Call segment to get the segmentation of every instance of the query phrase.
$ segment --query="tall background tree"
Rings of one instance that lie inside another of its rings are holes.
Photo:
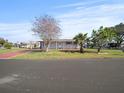
[[[9,41],[4,39],[5,38],[0,38],[0,47],[3,47],[7,49],[11,49],[12,47],[12,43],[11,42],[7,42]]]
[[[7,40],[5,40],[2,38],[0,38],[0,45],[3,46],[6,41]]]
[[[115,31],[115,28],[111,27],[105,27],[103,33],[105,37],[106,35],[107,42],[105,43],[111,43],[117,35]]]
[[[96,36],[97,38],[97,32],[98,31],[94,30],[93,29],[91,37],[92,47],[93,48],[97,46],[97,44],[96,44],[98,40],[97,40]]]
[[[61,34],[61,29],[58,21],[54,18],[50,16],[46,15],[38,18],[37,17],[34,23],[32,31],[36,33],[45,43],[46,49],[46,51],[48,51],[50,44],[53,39],[57,39]]]
[[[115,31],[117,35],[115,39],[117,42],[118,47],[120,47],[121,43],[124,41],[124,24],[122,23],[119,24],[114,26],[115,30]]]
[[[108,28],[106,27],[105,29],[102,25],[98,30],[93,30],[91,38],[92,38],[92,42],[93,42],[95,47],[98,47],[98,53],[99,53],[102,47],[107,44],[111,42],[116,35],[115,30],[112,28]]]
[[[84,53],[83,45],[87,38],[87,32],[86,34],[80,33],[73,38],[73,39],[78,45],[79,43],[80,49],[80,53]]]

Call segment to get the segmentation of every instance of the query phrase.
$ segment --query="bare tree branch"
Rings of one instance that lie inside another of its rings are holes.
[[[56,39],[61,35],[61,29],[58,21],[54,18],[50,16],[46,15],[45,16],[37,18],[36,19],[33,25],[33,27],[32,31],[40,36],[43,41],[45,42],[46,48],[47,50],[45,51],[48,51],[48,48],[50,44],[51,40]]]

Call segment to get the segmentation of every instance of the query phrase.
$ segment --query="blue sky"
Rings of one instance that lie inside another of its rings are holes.
[[[119,22],[124,22],[124,0],[0,0],[0,37],[6,38],[7,39],[12,42],[23,41],[27,42],[28,41],[33,41],[38,40],[40,39],[35,36],[31,34],[33,34],[31,31],[32,24],[34,20],[34,17],[42,16],[46,14],[50,15],[54,17],[58,20],[59,20],[62,28],[62,34],[61,38],[73,38],[75,34],[77,34],[80,32],[85,33],[89,33],[89,35],[91,34],[92,30],[92,29],[96,29],[100,26],[102,25],[105,26],[111,26],[121,23]]]

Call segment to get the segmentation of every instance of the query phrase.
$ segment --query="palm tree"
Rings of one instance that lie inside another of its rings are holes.
[[[90,46],[90,39],[92,38],[88,37],[86,40],[87,46],[88,49]]]
[[[80,33],[73,38],[73,39],[78,45],[79,43],[80,49],[80,53],[84,53],[83,45],[87,37],[87,32],[86,34]]]

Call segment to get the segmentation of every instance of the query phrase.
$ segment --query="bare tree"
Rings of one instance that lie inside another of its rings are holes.
[[[33,25],[33,27],[32,31],[35,32],[39,37],[40,35],[40,38],[44,41],[46,48],[47,53],[51,42],[53,39],[57,39],[60,35],[61,33],[61,29],[58,21],[54,18],[50,16],[46,15],[45,16],[37,18],[36,19]]]

